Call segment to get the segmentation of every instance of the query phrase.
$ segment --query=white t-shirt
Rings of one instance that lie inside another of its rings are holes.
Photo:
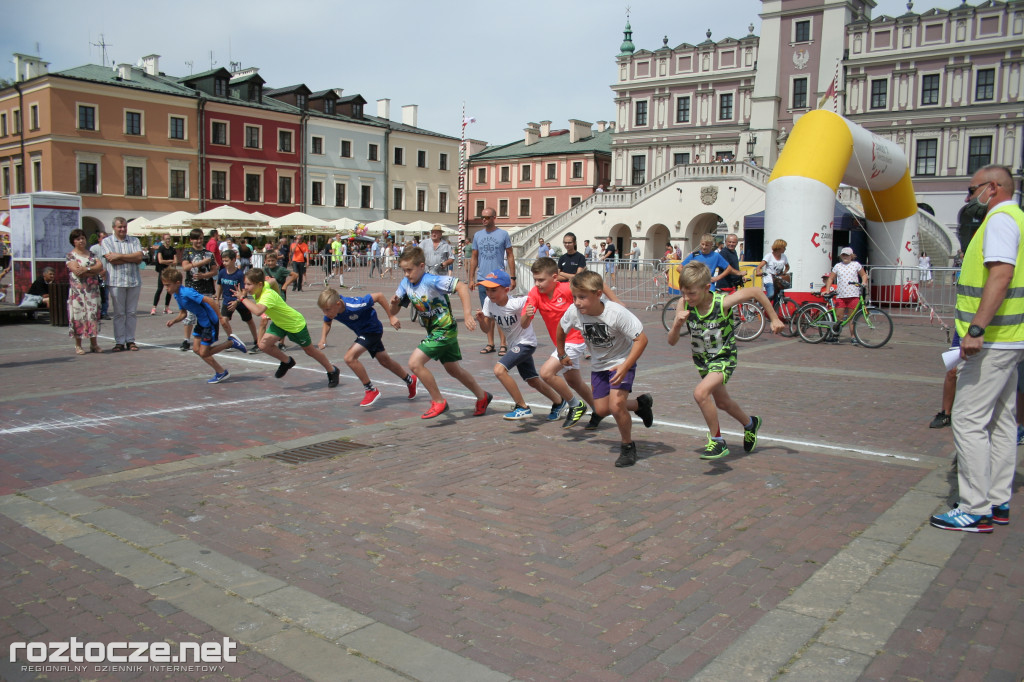
[[[859,262],[852,260],[848,263],[839,262],[833,267],[832,272],[836,274],[837,297],[842,298],[848,298],[859,297],[860,293],[858,284],[860,280],[859,274],[863,268]]]
[[[527,300],[527,296],[520,296],[510,297],[504,306],[499,306],[489,298],[485,299],[482,309],[484,315],[492,317],[505,334],[508,347],[519,345],[536,347],[538,342],[532,325],[524,329],[520,324],[520,314]]]
[[[762,271],[770,276],[770,281],[764,281],[764,283],[774,282],[774,275],[783,273],[789,264],[788,258],[784,252],[779,259],[776,259],[773,252],[769,251],[762,259],[766,264]]]
[[[643,332],[643,325],[637,317],[623,306],[612,301],[605,301],[603,313],[598,316],[581,315],[576,305],[571,305],[564,314],[560,322],[564,331],[574,327],[582,332],[588,349],[592,356],[591,362],[593,371],[606,371],[622,363],[628,356],[632,348],[633,341]]]

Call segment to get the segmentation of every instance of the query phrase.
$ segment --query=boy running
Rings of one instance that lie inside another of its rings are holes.
[[[723,410],[735,418],[744,428],[743,445],[744,451],[751,452],[757,444],[757,433],[762,423],[761,417],[747,415],[728,394],[725,385],[737,366],[737,348],[734,334],[732,307],[755,298],[770,317],[772,334],[782,331],[783,325],[763,291],[758,287],[740,289],[728,296],[719,291],[710,291],[711,275],[707,266],[700,262],[692,262],[682,267],[680,274],[680,288],[685,304],[678,306],[674,323],[668,334],[668,343],[673,346],[678,342],[684,323],[689,328],[694,362],[701,376],[693,395],[708,427],[708,440],[700,459],[716,460],[729,455],[729,449],[721,435],[718,410]]]
[[[230,248],[221,253],[224,267],[220,269],[217,279],[217,295],[221,300],[220,313],[221,323],[228,335],[232,335],[230,320],[237,307],[241,320],[247,324],[253,339],[252,347],[250,353],[258,353],[258,337],[256,327],[252,315],[246,307],[239,308],[233,293],[234,289],[243,287],[244,279],[244,272],[237,267],[236,252]]]
[[[278,250],[267,251],[264,257],[264,271],[266,275],[274,280],[278,286],[277,290],[283,300],[287,302],[287,289],[288,285],[295,281],[298,276],[295,272],[278,264],[280,257]],[[265,333],[269,324],[269,319],[266,315],[262,315],[260,327],[257,338],[260,340]],[[278,344],[278,348],[284,351],[285,347],[283,342]]]
[[[215,375],[206,382],[210,384],[219,383],[228,377],[229,372],[218,363],[214,355],[231,347],[245,354],[247,348],[238,337],[230,334],[228,340],[218,344],[218,318],[214,307],[215,303],[213,299],[183,285],[183,273],[174,266],[169,266],[161,272],[161,281],[178,303],[180,310],[178,315],[165,324],[168,328],[192,315],[195,320],[192,330],[192,350],[200,357],[215,371]]]
[[[456,292],[462,304],[466,328],[473,332],[476,326],[470,312],[470,301],[467,285],[456,278],[427,273],[423,251],[418,247],[409,247],[399,258],[399,265],[405,276],[400,283],[390,303],[389,315],[395,315],[400,307],[411,302],[425,322],[427,336],[409,358],[409,367],[431,395],[431,404],[423,419],[435,418],[449,409],[448,402],[444,400],[433,374],[425,365],[432,359],[441,362],[446,372],[470,390],[477,399],[473,416],[482,416],[493,398],[490,393],[483,391],[469,372],[459,362],[462,357],[457,338],[458,329],[448,296]]]
[[[552,411],[561,408],[563,401],[556,391],[542,381],[536,369],[533,357],[538,342],[532,325],[521,326],[520,319],[527,297],[521,296],[510,298],[508,294],[511,287],[511,277],[503,270],[498,270],[485,276],[478,284],[484,288],[487,298],[477,316],[482,330],[486,333],[492,333],[495,322],[502,329],[507,342],[508,352],[499,358],[494,367],[495,376],[508,392],[514,401],[513,409],[502,417],[507,420],[518,420],[530,418],[532,413],[516,383],[508,373],[514,366],[524,381],[552,402]]]
[[[318,306],[324,312],[322,333],[318,348],[326,349],[326,339],[334,320],[341,322],[355,332],[357,338],[344,357],[345,362],[364,386],[365,394],[358,406],[367,407],[375,403],[380,396],[380,391],[374,387],[359,357],[365,350],[384,367],[403,380],[408,387],[408,400],[414,399],[417,392],[417,378],[409,374],[394,360],[389,356],[382,343],[383,327],[375,312],[374,303],[379,304],[383,310],[388,311],[387,302],[382,293],[374,293],[361,297],[342,297],[333,288],[328,288],[318,297]],[[399,319],[393,315],[389,315],[389,321],[393,328],[399,329],[401,325]]]
[[[326,369],[329,389],[339,385],[340,370],[330,362],[322,352],[313,346],[305,320],[299,312],[286,304],[280,295],[266,283],[266,276],[262,269],[254,268],[245,273],[244,290],[240,287],[232,291],[240,304],[246,306],[253,315],[266,314],[270,319],[268,330],[259,340],[259,348],[265,353],[279,360],[280,364],[275,373],[275,378],[281,378],[296,364],[294,359],[287,355],[276,346],[285,335],[300,346],[306,354],[321,364]]]
[[[204,248],[203,243],[204,236],[202,230],[196,228],[191,230],[189,236],[190,246],[185,249],[182,258],[182,269],[184,273],[184,286],[194,290],[203,296],[213,297],[215,293],[215,286],[214,282],[218,271],[214,253]],[[184,339],[180,347],[180,351],[187,351],[193,347],[193,326],[196,322],[195,315],[188,311],[184,327]]]
[[[594,403],[594,414],[602,417],[611,414],[615,420],[621,435],[620,455],[615,462],[616,467],[633,466],[637,460],[637,451],[631,435],[632,422],[628,411],[637,414],[648,429],[653,423],[653,397],[649,394],[643,394],[634,399],[628,397],[634,382],[637,361],[645,349],[648,341],[639,319],[619,303],[601,299],[606,284],[597,272],[585,271],[574,276],[571,282],[575,305],[567,310],[556,332],[556,350],[563,366],[572,366],[574,360],[567,354],[567,332],[572,329],[580,330],[592,355],[591,381]]]

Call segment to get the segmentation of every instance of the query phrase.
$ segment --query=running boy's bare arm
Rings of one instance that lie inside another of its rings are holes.
[[[667,341],[672,346],[676,345],[681,335],[683,327],[685,326],[690,313],[689,308],[683,302],[681,298],[677,305],[673,326],[669,329]]]
[[[385,298],[382,293],[377,292],[370,294],[373,301],[383,309],[388,316],[389,322],[394,329],[400,329],[401,325],[400,321],[395,314],[392,313],[388,302]]]
[[[763,290],[759,288],[755,287],[753,288],[742,288],[724,298],[722,302],[723,309],[730,309],[736,305],[752,299],[757,300],[769,318],[771,324],[770,329],[771,333],[776,334],[782,331],[785,325],[781,321]]]
[[[456,292],[461,302],[465,324],[469,331],[475,331],[476,325],[471,310],[471,305],[468,286],[463,282],[459,281],[456,287]]]
[[[612,368],[613,373],[608,382],[614,386],[622,382],[628,372],[636,363],[648,344],[648,339],[645,333],[641,332],[634,340],[629,354],[625,360],[619,365]]]

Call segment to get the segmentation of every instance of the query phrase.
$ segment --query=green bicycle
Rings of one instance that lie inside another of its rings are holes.
[[[838,321],[833,301],[836,296],[835,292],[820,294],[825,300],[825,304],[813,302],[804,304],[796,314],[795,324],[800,337],[806,342],[814,344],[839,338],[842,328],[849,324],[853,325],[852,330],[856,342],[867,348],[879,348],[888,342],[893,332],[893,323],[890,317],[885,311],[867,304],[865,298],[867,288],[863,285],[859,285],[860,294],[858,302],[852,313],[842,321]]]

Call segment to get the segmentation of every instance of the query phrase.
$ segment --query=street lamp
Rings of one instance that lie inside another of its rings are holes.
[[[752,134],[749,137],[746,145],[747,149],[748,158],[752,159],[754,154],[756,142],[757,142],[756,135]]]

